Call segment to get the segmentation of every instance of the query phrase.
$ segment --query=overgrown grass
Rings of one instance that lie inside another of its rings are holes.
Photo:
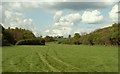
[[[3,47],[2,52],[3,50],[3,56],[2,64],[3,72],[118,72],[118,47],[112,46],[97,46],[77,45],[47,45],[45,46],[19,46]]]

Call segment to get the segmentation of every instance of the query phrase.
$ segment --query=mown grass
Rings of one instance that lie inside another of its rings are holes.
[[[2,63],[3,64],[2,66],[3,72],[118,72],[118,47],[112,46],[97,46],[77,45],[55,45],[51,44],[53,45],[39,46],[19,46],[3,47],[2,52],[3,52],[2,55],[3,58]]]

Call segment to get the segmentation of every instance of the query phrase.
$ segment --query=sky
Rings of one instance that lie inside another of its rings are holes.
[[[0,4],[0,16],[3,16],[1,17],[0,18],[0,23],[6,28],[10,27],[13,28],[17,27],[26,29],[30,30],[37,36],[44,36],[48,35],[53,36],[58,36],[56,35],[63,36],[74,35],[74,33],[78,33],[82,34],[85,33],[89,33],[98,29],[110,26],[114,23],[117,23],[118,21],[118,2],[114,0],[103,0],[100,2],[93,0],[90,2],[89,2],[85,0],[75,0],[78,2],[70,2],[73,0],[57,0],[59,1],[53,0],[43,0],[45,1],[39,0],[40,1],[36,0],[32,1],[31,2],[27,0],[5,0],[1,3]]]

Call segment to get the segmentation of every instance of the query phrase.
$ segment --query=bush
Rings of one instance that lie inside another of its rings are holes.
[[[51,36],[47,36],[43,39],[45,39],[45,42],[51,42],[55,41],[53,37]]]
[[[0,40],[0,46],[10,46],[11,44],[6,40],[2,40],[2,43]]]
[[[21,40],[16,43],[16,45],[45,45],[45,40],[43,39],[24,39],[26,40]]]

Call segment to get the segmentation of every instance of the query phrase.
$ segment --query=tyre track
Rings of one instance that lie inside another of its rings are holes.
[[[77,70],[80,71],[80,68],[74,66],[65,62],[61,60],[60,59],[53,56],[51,56],[53,59],[67,66]],[[53,51],[57,57],[60,57],[57,55],[59,55],[54,49]]]
[[[35,65],[32,60],[33,58],[35,58],[35,55],[38,56],[38,55],[35,54],[35,51],[33,55],[33,51],[29,57],[27,57],[25,61],[26,61],[26,63],[28,63],[29,64],[29,71],[35,71],[33,70],[35,68]],[[40,71],[45,71],[43,69],[40,69]],[[39,67],[36,67],[36,68],[39,68]],[[28,58],[29,58],[29,61]],[[34,55],[34,56],[33,56]],[[39,71],[38,72],[39,72]]]
[[[64,65],[77,70],[79,71],[80,69],[79,68],[67,63],[53,56],[50,56],[51,58],[63,64],[64,64]]]
[[[38,54],[39,57],[43,62],[44,63],[54,72],[61,72],[59,70],[55,68],[50,64],[49,63],[41,54],[37,53],[35,54]]]

